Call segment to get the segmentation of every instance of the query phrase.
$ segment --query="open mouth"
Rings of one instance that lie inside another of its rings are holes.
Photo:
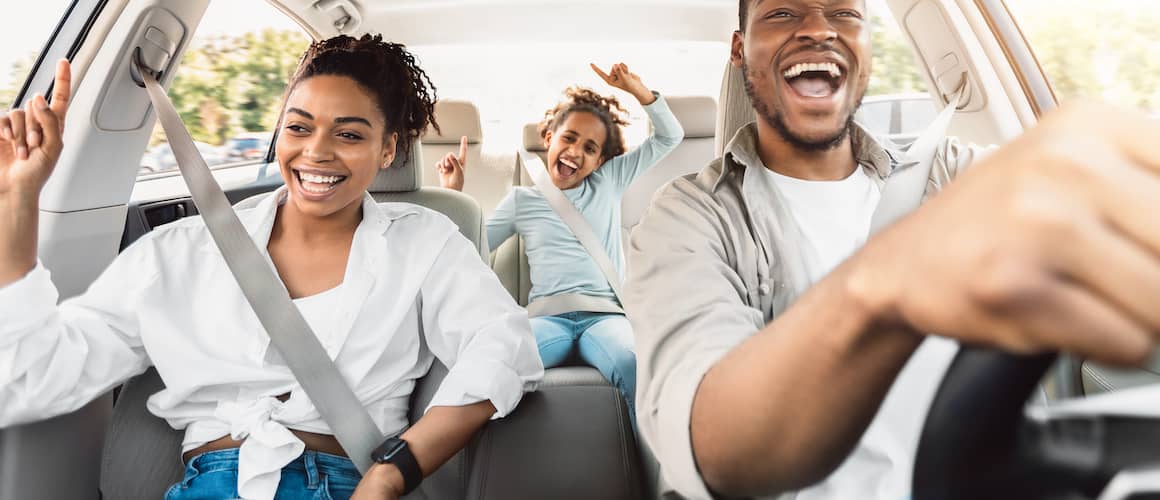
[[[563,179],[569,179],[576,175],[579,169],[578,165],[571,161],[560,157],[556,163],[555,167],[558,176]]]
[[[845,74],[843,70],[838,64],[831,62],[822,62],[818,63],[798,63],[783,71],[783,76],[791,89],[799,96],[809,98],[828,98],[838,93],[845,81]]]
[[[336,189],[336,188],[349,177],[340,175],[323,175],[294,170],[298,182],[304,191],[314,194],[326,194]]]

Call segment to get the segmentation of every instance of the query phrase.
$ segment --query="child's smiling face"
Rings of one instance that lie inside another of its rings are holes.
[[[603,163],[602,152],[609,133],[602,120],[591,112],[578,111],[570,113],[554,130],[548,131],[544,139],[546,143],[548,161],[546,165],[553,183],[562,190],[576,187]]]

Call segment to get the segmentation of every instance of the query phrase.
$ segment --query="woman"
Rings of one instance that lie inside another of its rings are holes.
[[[237,214],[259,248],[264,249],[290,295],[384,435],[393,435],[406,428],[409,393],[437,356],[450,370],[424,417],[400,436],[426,476],[459,450],[488,419],[506,416],[543,374],[527,318],[449,219],[429,210],[408,204],[375,204],[366,191],[379,170],[387,168],[431,122],[435,89],[404,47],[368,35],[358,39],[342,36],[316,43],[306,52],[288,87],[276,149],[285,186],[257,207]],[[68,413],[153,365],[166,385],[148,400],[148,410],[185,432],[182,455],[187,465],[185,479],[168,490],[167,498],[372,498],[396,498],[413,487],[393,464],[375,464],[362,479],[282,360],[252,313],[200,217],[189,218],[154,230],[123,251],[84,294],[56,306],[56,291],[36,256],[38,197],[59,155],[70,82],[67,62],[60,62],[52,106],[39,96],[26,108],[0,120],[0,284],[0,427]]]

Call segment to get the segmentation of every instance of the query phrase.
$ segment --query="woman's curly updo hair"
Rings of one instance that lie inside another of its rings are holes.
[[[304,53],[287,87],[287,95],[300,83],[314,76],[327,75],[348,77],[358,83],[375,101],[386,122],[386,137],[395,132],[399,134],[398,144],[399,154],[404,156],[409,153],[413,140],[423,134],[429,124],[439,131],[434,115],[436,89],[424,71],[418,66],[414,57],[403,45],[384,41],[380,35],[365,34],[360,38],[341,35],[313,43]]]
[[[621,128],[629,124],[626,111],[615,97],[601,95],[591,89],[573,86],[567,88],[564,93],[567,99],[546,112],[544,119],[540,122],[539,131],[541,138],[546,139],[548,132],[554,132],[572,113],[585,112],[593,114],[601,120],[607,130],[607,137],[601,152],[602,159],[606,160],[624,154],[626,150]]]

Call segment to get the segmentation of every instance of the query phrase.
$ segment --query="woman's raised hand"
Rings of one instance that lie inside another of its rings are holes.
[[[23,196],[35,200],[51,173],[60,155],[63,145],[61,138],[64,128],[71,90],[71,70],[67,60],[60,60],[57,65],[51,105],[42,95],[37,95],[27,103],[24,109],[18,109],[0,116],[0,197]]]
[[[465,135],[461,139],[458,156],[454,153],[447,153],[440,161],[436,163],[436,169],[440,176],[440,180],[442,188],[452,189],[458,191],[462,191],[464,183],[464,170],[467,165],[467,156],[468,140]]]
[[[642,104],[650,104],[655,100],[653,94],[646,85],[645,86],[639,76],[631,72],[626,64],[620,63],[613,65],[607,73],[594,63],[589,65],[607,84],[615,88],[628,92],[638,99]]]

